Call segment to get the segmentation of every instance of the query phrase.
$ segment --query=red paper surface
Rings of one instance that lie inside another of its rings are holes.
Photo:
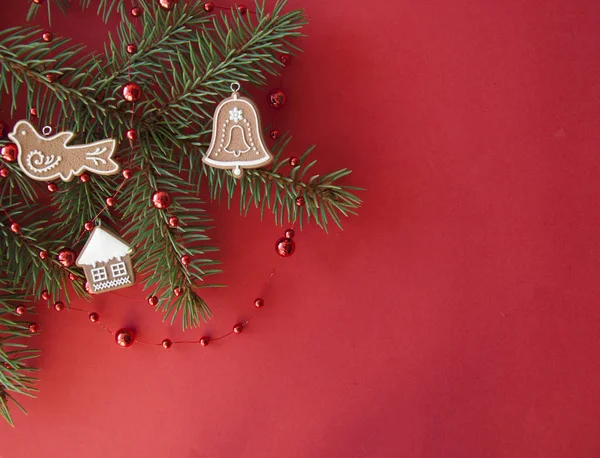
[[[218,204],[207,205],[217,228],[210,234],[219,245],[226,273],[218,279],[231,287],[205,294],[217,316],[200,330],[186,333],[162,323],[138,288],[97,296],[92,306],[113,327],[134,326],[142,340],[192,338],[225,332],[237,321],[256,314],[244,333],[208,346],[175,346],[169,351],[137,344],[128,349],[117,348],[109,334],[76,312],[42,311],[37,319],[43,332],[32,343],[43,350],[38,399],[24,401],[29,417],[15,411],[16,429],[0,423],[0,455],[4,458],[43,457],[241,457],[248,458],[457,457],[596,457],[600,452],[599,336],[600,322],[598,269],[600,242],[598,198],[600,5],[597,1],[360,1],[328,2],[307,0],[290,5],[305,8],[311,21],[303,52],[267,89],[279,86],[288,94],[288,106],[276,112],[260,100],[266,122],[293,134],[290,155],[315,143],[320,173],[346,166],[356,171],[346,182],[367,188],[359,217],[345,221],[345,232],[333,229],[329,235],[312,226],[297,235],[297,251],[290,259],[278,259],[272,245],[284,231],[252,210],[246,219]],[[55,10],[52,31],[98,47],[107,31],[94,15],[75,10],[65,19]],[[24,22],[27,1],[3,4],[3,26]],[[273,266],[278,268],[264,308],[256,312],[252,304]]]

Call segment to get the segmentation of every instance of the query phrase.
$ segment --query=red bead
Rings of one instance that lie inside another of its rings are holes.
[[[49,252],[47,250],[43,250],[39,252],[39,255],[40,259],[44,260],[48,259],[49,255]]]
[[[86,221],[84,225],[84,229],[87,231],[91,231],[93,230],[95,226],[93,222],[90,221]]]
[[[0,149],[0,154],[3,160],[7,162],[13,162],[17,159],[18,149],[16,144],[14,143],[9,143],[5,145]]]
[[[295,203],[298,207],[301,207],[305,205],[305,200],[302,196],[296,198]]]
[[[83,173],[79,178],[82,183],[84,183],[88,182],[90,178],[88,174],[87,173]]]
[[[75,262],[76,258],[76,256],[75,252],[71,249],[67,248],[63,248],[58,252],[58,256],[57,257],[60,264],[65,267],[68,268],[73,266]]]
[[[237,324],[233,326],[233,331],[235,334],[239,334],[242,333],[244,325],[242,324]]]
[[[156,296],[151,296],[148,300],[149,305],[154,306],[158,305],[159,301],[158,297]]]
[[[48,191],[52,193],[56,192],[58,190],[58,186],[54,183],[49,183],[47,186]]]
[[[284,54],[280,56],[280,60],[283,65],[285,66],[289,63],[291,56],[288,54]]]
[[[84,289],[87,293],[92,294],[93,292],[93,291],[88,281],[85,281],[83,284]]]
[[[132,7],[130,12],[133,17],[137,17],[141,16],[142,12],[142,8],[138,6],[134,6],[136,7]]]
[[[159,0],[160,7],[168,11],[172,10],[174,7],[176,3],[176,0]]]
[[[264,300],[261,298],[257,298],[254,302],[254,304],[256,308],[260,308],[264,306]]]
[[[211,2],[205,2],[203,6],[205,11],[208,12],[212,12],[214,8],[214,4]]]
[[[292,156],[294,157],[290,157],[289,162],[290,166],[295,167],[299,166],[300,164],[300,160],[298,157]]]
[[[54,309],[59,312],[63,310],[65,306],[63,302],[61,301],[56,301],[54,305]]]
[[[1,167],[3,168],[0,168],[0,176],[4,178],[7,178],[9,176],[10,172],[8,168],[4,167]]]
[[[165,209],[169,207],[171,203],[171,199],[170,194],[164,191],[158,191],[153,194],[152,198],[152,202],[155,207],[159,209]]]
[[[43,0],[33,0],[33,3],[39,5],[43,3]]]
[[[21,227],[18,223],[14,222],[13,222],[10,227],[11,231],[16,234],[19,234],[21,231]]]
[[[295,243],[292,239],[288,238],[282,238],[277,241],[275,247],[277,254],[283,257],[289,257],[294,253],[295,249]]]
[[[141,87],[137,84],[133,82],[130,82],[123,86],[122,93],[125,100],[129,102],[136,102],[141,97],[142,93]]]
[[[171,340],[169,339],[164,339],[162,342],[162,347],[165,349],[169,349],[171,348],[173,344]]]
[[[274,140],[275,140],[279,139],[281,135],[279,130],[278,130],[275,129],[270,131],[270,137]]]
[[[168,223],[170,227],[178,227],[179,225],[179,220],[176,216],[172,216],[168,218]]]
[[[188,266],[191,262],[191,257],[188,255],[183,255],[181,258],[181,262],[184,266]]]
[[[57,75],[52,73],[47,73],[45,76],[47,80],[51,83],[52,83],[57,80]]]
[[[242,15],[245,15],[247,12],[247,7],[243,5],[239,5],[237,8],[238,12]]]
[[[199,340],[200,345],[204,346],[205,347],[209,345],[210,339],[208,337],[204,336]]]
[[[270,91],[268,95],[268,102],[271,107],[276,108],[280,108],[284,106],[287,98],[284,92],[280,89],[275,89]]]
[[[74,273],[70,273],[69,275],[69,279],[72,281],[76,281],[78,278]]]
[[[127,53],[132,54],[136,53],[138,48],[137,47],[135,44],[131,43],[127,45],[126,48]]]
[[[135,141],[137,138],[137,131],[134,129],[128,129],[126,132],[126,134],[127,138],[131,141]]]
[[[180,297],[183,292],[183,291],[180,287],[176,287],[173,289],[173,293],[175,297]]]
[[[115,204],[115,199],[112,197],[108,197],[106,200],[106,205],[109,207],[113,207]]]
[[[29,326],[29,329],[30,333],[37,333],[39,330],[39,325],[35,323],[31,323]]]
[[[133,173],[131,169],[124,169],[122,172],[122,176],[126,179],[130,179],[133,175]]]
[[[41,294],[41,298],[44,300],[48,300],[50,299],[50,295],[48,291],[47,290],[43,290]]]
[[[295,232],[294,230],[290,228],[285,231],[285,237],[290,239],[294,237],[295,236]]]
[[[15,311],[17,315],[21,316],[25,314],[26,312],[26,307],[23,305],[19,305],[16,309]]]
[[[42,35],[42,37],[43,41],[47,42],[51,42],[53,39],[53,34],[50,32],[44,32]]]
[[[132,346],[135,340],[135,336],[134,332],[130,329],[123,328],[125,329],[119,329],[115,334],[115,340],[118,346],[125,347]]]
[[[30,115],[33,117],[37,117],[37,109],[35,108],[31,108],[30,111]]]
[[[93,323],[98,322],[99,320],[99,314],[95,312],[93,312],[89,314],[89,320]]]

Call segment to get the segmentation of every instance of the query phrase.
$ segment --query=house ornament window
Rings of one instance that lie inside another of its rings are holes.
[[[127,272],[126,267],[124,262],[120,262],[112,265],[111,264],[111,269],[113,278],[124,276],[128,273]]]
[[[107,275],[106,270],[104,267],[101,267],[97,268],[91,269],[92,279],[95,282],[102,281],[107,279]]]

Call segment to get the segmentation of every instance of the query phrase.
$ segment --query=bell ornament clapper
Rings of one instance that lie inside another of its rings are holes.
[[[251,99],[241,96],[239,92],[240,86],[238,82],[231,85],[232,92],[231,96],[223,100],[217,107],[214,114],[212,136],[210,145],[203,159],[204,163],[212,167],[231,170],[234,178],[241,178],[245,169],[257,168],[262,167],[272,162],[273,156],[266,147],[261,128],[258,109]]]

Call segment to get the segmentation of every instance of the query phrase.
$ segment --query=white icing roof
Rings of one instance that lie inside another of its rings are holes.
[[[93,266],[99,262],[107,262],[111,259],[116,258],[120,259],[131,252],[131,248],[121,240],[99,226],[96,226],[90,234],[90,238],[79,255],[76,261],[76,265],[89,265]]]

